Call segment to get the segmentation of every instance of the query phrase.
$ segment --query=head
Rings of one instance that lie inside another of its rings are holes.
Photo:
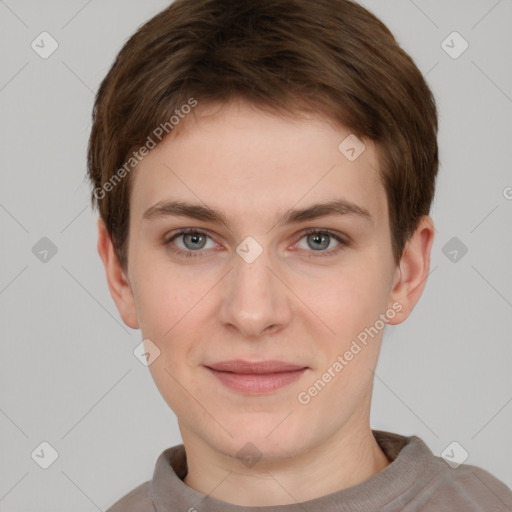
[[[184,438],[194,436],[222,453],[235,455],[246,442],[254,443],[268,460],[300,454],[340,431],[368,421],[373,377],[385,325],[405,321],[420,297],[428,274],[433,228],[429,214],[438,166],[437,117],[434,99],[419,70],[383,24],[366,9],[348,0],[265,0],[247,4],[221,0],[178,0],[141,27],[124,45],[97,93],[88,152],[88,171],[93,188],[92,201],[100,212],[98,249],[104,263],[110,290],[125,323],[137,330],[160,352],[149,368],[163,397],[176,413]],[[252,394],[233,390],[220,383],[207,367],[222,360],[281,360],[305,368],[296,381],[271,392]]]

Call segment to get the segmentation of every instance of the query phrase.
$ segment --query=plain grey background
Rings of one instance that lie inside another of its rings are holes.
[[[96,216],[90,209],[85,158],[95,92],[124,42],[140,25],[169,4],[161,0],[54,1],[0,0],[0,34],[2,61],[0,73],[1,144],[0,225],[0,329],[2,341],[0,363],[0,511],[101,511],[151,476],[157,458],[164,449],[182,442],[174,415],[162,399],[146,367],[132,354],[142,335],[123,324],[108,291],[103,267],[96,251]],[[427,78],[439,105],[441,167],[432,214],[437,230],[428,284],[415,311],[403,325],[387,328],[375,381],[371,427],[421,437],[437,456],[450,446],[458,458],[467,450],[467,463],[481,466],[512,487],[512,428],[512,241],[511,232],[512,210],[512,2],[508,0],[366,0],[361,3],[382,18]],[[41,442],[49,443],[59,456],[46,470],[39,466],[52,450]],[[45,59],[30,44],[39,44],[39,52],[51,50],[52,41],[41,33],[47,31],[59,47]]]

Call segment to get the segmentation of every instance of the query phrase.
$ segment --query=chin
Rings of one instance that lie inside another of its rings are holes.
[[[212,447],[232,457],[243,458],[245,454],[256,458],[260,457],[269,463],[273,461],[280,461],[295,456],[306,448],[307,442],[305,435],[306,428],[299,429],[290,417],[284,420],[288,413],[284,414],[274,415],[254,421],[249,414],[246,418],[238,418],[238,421],[228,422],[230,426],[229,431],[233,437],[229,437],[223,430],[221,435],[211,438],[211,431],[204,433],[210,440]]]

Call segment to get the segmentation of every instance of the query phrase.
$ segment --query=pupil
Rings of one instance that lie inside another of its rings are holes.
[[[189,233],[188,238],[189,236],[193,244],[197,244],[202,237],[202,235],[198,234],[194,234],[190,235]],[[198,247],[191,247],[193,248],[197,248]],[[186,241],[187,237],[185,237],[185,239]],[[202,248],[202,244],[201,246],[199,248]],[[188,246],[187,242],[185,245],[187,245]]]
[[[313,234],[312,237],[315,241],[316,242],[314,243],[319,242],[321,243],[322,239],[327,240],[327,236],[322,234]],[[327,244],[325,242],[321,247],[318,245],[317,244],[315,249],[315,247],[313,247],[315,250],[319,248],[324,248],[328,246],[328,241]]]

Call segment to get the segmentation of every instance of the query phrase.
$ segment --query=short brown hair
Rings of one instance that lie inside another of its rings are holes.
[[[121,264],[126,270],[129,218],[130,174],[120,171],[134,149],[143,146],[157,126],[167,126],[175,111],[191,101],[225,103],[233,99],[241,99],[261,108],[294,115],[308,111],[324,115],[340,123],[361,139],[367,138],[375,142],[379,157],[381,176],[388,200],[393,255],[398,265],[406,242],[415,230],[421,217],[429,214],[438,169],[437,114],[435,100],[424,78],[409,55],[401,49],[388,28],[368,10],[351,0],[257,0],[246,2],[231,0],[177,0],[140,27],[124,45],[99,88],[94,105],[92,127],[88,149],[88,175],[94,189],[91,200],[105,222]]]

